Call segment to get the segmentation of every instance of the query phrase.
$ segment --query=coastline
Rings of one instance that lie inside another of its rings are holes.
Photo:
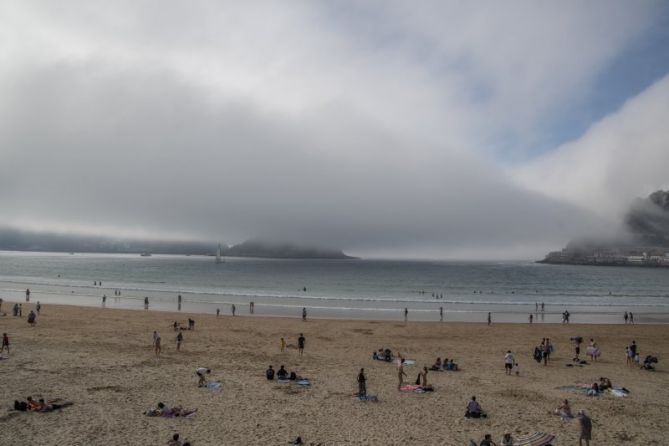
[[[575,409],[586,408],[594,420],[593,436],[597,444],[617,444],[630,437],[629,444],[661,444],[669,428],[666,366],[662,359],[669,356],[669,336],[664,325],[494,324],[373,321],[238,317],[44,304],[35,328],[27,325],[25,315],[35,302],[24,305],[24,318],[2,317],[0,322],[12,339],[12,354],[0,363],[3,404],[32,394],[73,400],[73,406],[52,414],[1,413],[7,440],[17,444],[40,438],[41,444],[165,444],[175,431],[199,445],[234,444],[286,444],[300,434],[307,444],[407,444],[462,445],[489,432],[497,442],[505,431],[518,435],[541,430],[558,436],[558,444],[573,444],[578,438],[578,424],[547,413],[567,397]],[[430,365],[437,356],[455,358],[463,370],[459,372],[430,372],[429,379],[437,391],[423,394],[397,392],[396,367],[370,358],[371,352],[386,346],[418,361],[406,369],[410,383],[423,365]],[[556,387],[595,380],[602,375],[632,391],[627,399],[607,395],[595,398],[561,391]],[[579,368],[566,368],[572,354],[569,338],[576,335],[595,338],[604,353],[598,362]],[[268,364],[281,365],[311,379],[312,387],[304,389],[267,382],[263,373]],[[635,338],[642,353],[661,357],[656,373],[625,366],[624,346]],[[193,419],[146,418],[141,413],[159,401],[199,409]],[[556,345],[553,361],[547,368],[531,361],[532,348],[548,335]],[[366,370],[369,393],[379,395],[380,403],[367,403],[354,400],[356,374],[362,366]],[[175,319],[183,322],[190,317],[196,320],[196,330],[186,332],[182,351],[176,353],[171,325]],[[194,369],[201,366],[212,368],[212,379],[221,379],[222,389],[214,391],[197,388]],[[476,395],[490,417],[485,420],[467,420],[462,415],[470,395]],[[504,376],[502,359],[507,348],[513,350],[520,365],[520,376]],[[279,337],[285,337],[290,347],[302,331],[308,342],[302,359],[294,348],[279,352]],[[163,353],[157,359],[151,350],[151,333],[157,329],[163,337]]]
[[[24,281],[0,281],[0,292],[4,298],[21,303],[25,301],[25,288],[31,288],[31,301],[52,305],[69,305],[102,308],[102,295],[107,295],[106,308],[142,310],[144,297],[149,297],[151,311],[214,314],[218,308],[222,314],[231,314],[231,307],[235,304],[237,316],[250,316],[249,302],[254,300],[255,308],[254,316],[300,318],[302,308],[307,308],[309,317],[315,319],[373,321],[404,321],[403,311],[405,307],[409,309],[409,320],[419,322],[440,322],[440,307],[444,308],[444,322],[463,322],[478,323],[486,321],[488,312],[492,313],[493,321],[499,323],[527,323],[531,313],[535,324],[562,323],[562,314],[566,309],[571,313],[571,323],[602,324],[623,324],[622,316],[625,311],[634,311],[636,324],[669,324],[669,308],[665,305],[602,305],[598,306],[557,304],[546,302],[546,312],[536,311],[533,303],[494,301],[465,303],[447,300],[418,301],[414,300],[396,301],[365,299],[323,299],[319,297],[299,296],[270,296],[266,297],[169,291],[142,291],[124,290],[123,295],[116,299],[113,288],[99,287],[66,287],[44,286]],[[177,297],[182,294],[182,305],[178,304]]]

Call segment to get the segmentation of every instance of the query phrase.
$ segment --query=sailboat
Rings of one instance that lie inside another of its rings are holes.
[[[216,256],[216,262],[217,264],[224,263],[224,262],[221,256],[221,246],[219,243],[218,246]]]

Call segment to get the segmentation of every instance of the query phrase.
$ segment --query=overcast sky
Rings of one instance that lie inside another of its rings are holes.
[[[553,2],[343,1],[56,1],[9,0],[0,2],[0,226],[109,235],[208,239],[231,243],[257,237],[325,244],[359,255],[426,257],[537,257],[582,235],[612,231],[632,199],[669,186],[669,4],[665,1],[557,1]]]

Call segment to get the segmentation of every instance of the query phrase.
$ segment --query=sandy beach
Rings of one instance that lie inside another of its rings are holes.
[[[479,441],[489,432],[497,443],[506,431],[516,435],[539,431],[557,434],[557,445],[578,444],[579,424],[548,413],[567,397],[575,410],[586,409],[593,420],[593,444],[662,445],[669,428],[669,379],[664,358],[669,356],[669,333],[664,325],[497,324],[310,320],[252,316],[226,316],[44,305],[35,327],[29,326],[25,317],[34,304],[23,302],[23,318],[11,317],[10,302],[5,301],[1,309],[9,314],[0,318],[0,330],[10,336],[11,352],[0,363],[0,431],[0,444],[87,445],[163,445],[176,431],[196,445],[282,445],[301,435],[306,444],[441,445],[467,445],[470,438]],[[406,367],[407,381],[414,381],[422,365],[430,366],[437,357],[455,358],[462,370],[458,372],[429,372],[428,379],[436,391],[422,394],[397,392],[397,366],[371,359],[372,351],[387,347],[417,361],[416,365]],[[625,398],[606,394],[595,398],[560,390],[559,386],[593,382],[603,375],[632,392]],[[75,405],[53,413],[27,413],[8,410],[15,399],[25,399],[28,395],[67,399]],[[594,338],[604,352],[599,362],[582,367],[566,367],[573,355],[571,336]],[[625,365],[625,346],[635,339],[642,355],[651,354],[660,358],[657,371],[649,372]],[[280,365],[312,380],[309,388],[266,381],[264,371],[270,363],[277,369]],[[143,412],[160,402],[199,409],[194,418],[144,417]],[[557,348],[548,367],[536,363],[530,356],[543,337],[550,337]],[[356,377],[361,366],[366,370],[368,393],[378,395],[379,403],[358,401]],[[223,382],[219,390],[197,388],[196,367],[212,368],[211,379]],[[466,403],[474,394],[490,417],[478,420],[464,418]],[[185,323],[190,315],[196,322],[195,331],[185,331],[182,349],[177,353],[173,321]],[[520,366],[520,376],[505,376],[503,360],[506,351],[512,349]],[[157,358],[152,349],[152,333],[156,329],[162,337],[163,353]],[[300,332],[307,338],[304,356],[300,358],[295,347]],[[289,345],[284,353],[279,352],[282,335]]]

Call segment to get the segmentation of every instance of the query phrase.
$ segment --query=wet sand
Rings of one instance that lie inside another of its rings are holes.
[[[240,316],[234,317],[196,314],[44,305],[36,327],[27,325],[26,316],[35,303],[23,304],[23,318],[0,317],[0,331],[10,334],[12,354],[0,362],[0,399],[4,407],[29,395],[73,400],[74,406],[52,413],[23,413],[0,410],[0,444],[38,443],[45,445],[162,445],[177,431],[196,445],[282,445],[300,435],[307,444],[442,445],[465,445],[489,432],[498,443],[503,433],[549,432],[558,436],[558,444],[578,444],[578,423],[548,414],[566,397],[575,409],[586,409],[593,419],[593,444],[664,444],[669,427],[669,377],[665,360],[669,355],[669,333],[664,325],[497,324],[324,320]],[[371,359],[371,352],[385,346],[417,361],[417,365],[406,367],[409,382],[415,380],[421,365],[431,365],[437,356],[455,358],[463,369],[459,372],[429,372],[428,379],[437,391],[429,394],[398,393],[396,366]],[[558,386],[592,382],[602,375],[632,391],[628,399],[607,395],[592,397],[558,390]],[[580,368],[565,367],[573,355],[569,337],[595,338],[604,353],[599,362]],[[313,380],[310,388],[267,382],[263,373],[270,363],[276,368],[281,365]],[[642,355],[652,354],[660,358],[657,371],[649,372],[626,366],[624,352],[629,341],[635,339]],[[141,414],[158,402],[199,409],[194,418],[150,418]],[[530,359],[534,347],[544,337],[550,337],[557,348],[547,368]],[[378,395],[379,403],[356,401],[356,375],[362,366],[366,369],[368,393]],[[198,389],[195,367],[211,367],[211,379],[221,379],[221,390]],[[189,316],[196,320],[195,331],[184,331],[182,350],[177,353],[172,323],[176,320],[186,323]],[[490,417],[484,420],[464,419],[465,405],[474,394]],[[503,356],[510,348],[520,364],[520,376],[504,376]],[[151,348],[153,330],[161,332],[164,352],[157,358]],[[304,357],[300,358],[294,346],[301,331],[307,337]],[[290,347],[283,353],[279,352],[279,337],[284,336]],[[11,303],[3,302],[2,311],[9,311]]]

